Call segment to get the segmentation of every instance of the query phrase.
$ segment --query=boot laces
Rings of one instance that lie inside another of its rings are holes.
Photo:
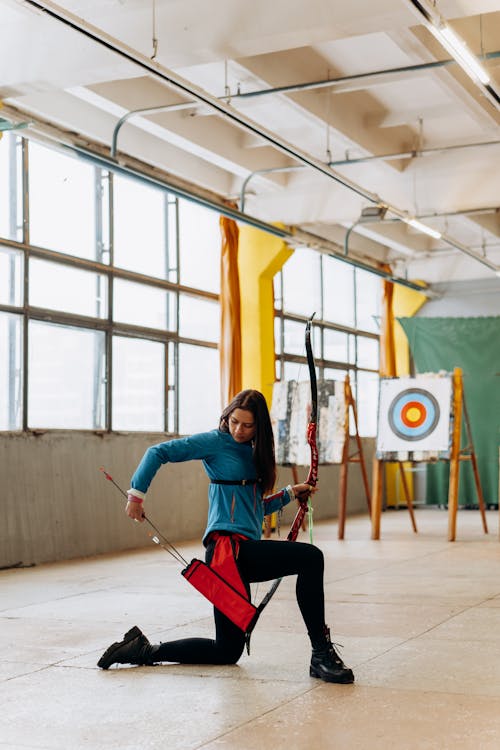
[[[328,653],[333,662],[337,664],[343,665],[343,661],[336,649],[343,649],[343,645],[338,643],[329,641],[328,646]]]

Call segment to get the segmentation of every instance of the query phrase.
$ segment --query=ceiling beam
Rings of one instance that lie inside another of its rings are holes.
[[[190,95],[210,106],[221,115],[241,127],[261,136],[278,150],[332,179],[371,203],[385,206],[388,212],[404,221],[411,219],[406,211],[385,202],[379,196],[339,174],[328,165],[306,152],[293,146],[277,134],[261,126],[237,110],[198,87],[174,72],[169,70],[98,28],[51,2],[32,0],[23,0],[23,4],[37,9],[88,38],[143,68],[184,95]],[[460,250],[500,275],[500,268],[484,257],[479,255],[455,239],[447,236],[443,236],[444,241]]]

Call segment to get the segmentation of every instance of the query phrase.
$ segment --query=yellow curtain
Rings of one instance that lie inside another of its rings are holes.
[[[379,372],[381,377],[396,377],[396,353],[394,327],[393,296],[394,296],[394,284],[384,279],[383,284],[382,311],[381,322],[380,347],[380,359]]]
[[[220,308],[221,312],[220,359],[221,402],[224,407],[242,388],[241,323],[240,290],[238,268],[238,249],[239,231],[237,222],[222,215],[219,220],[221,232],[221,275]]]

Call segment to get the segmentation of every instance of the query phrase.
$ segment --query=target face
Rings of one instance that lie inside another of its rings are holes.
[[[418,376],[414,378],[400,378],[384,379],[380,380],[379,416],[377,442],[378,453],[409,451],[448,451],[450,443],[450,415],[452,391],[451,376]]]
[[[401,438],[412,441],[423,439],[432,433],[439,421],[440,415],[439,405],[436,399],[431,393],[420,388],[413,388],[404,391],[395,397],[389,407],[388,417],[390,426],[394,433]]]

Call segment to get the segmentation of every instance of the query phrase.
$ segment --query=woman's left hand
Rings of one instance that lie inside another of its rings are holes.
[[[313,494],[318,491],[318,487],[314,487],[306,483],[299,483],[292,487],[294,493],[297,500],[303,502],[309,498]]]

